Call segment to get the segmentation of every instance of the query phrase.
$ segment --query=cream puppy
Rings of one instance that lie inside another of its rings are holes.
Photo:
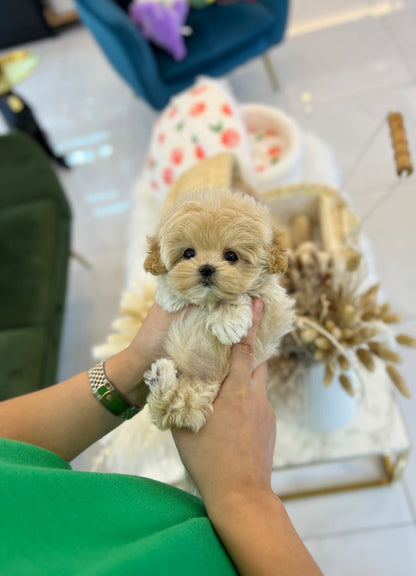
[[[260,297],[264,303],[263,319],[257,333],[255,352],[256,366],[276,353],[281,338],[293,327],[293,302],[279,284],[279,274],[285,271],[287,261],[280,234],[274,227],[268,209],[249,195],[231,191],[211,189],[181,194],[170,206],[160,222],[156,235],[148,239],[149,250],[145,263],[145,270],[159,277],[155,300],[168,312],[184,311],[171,325],[166,342],[167,358],[157,360],[143,376],[150,390],[147,401],[153,422],[161,429],[176,427],[188,428],[196,432],[203,426],[213,409],[212,405],[229,370],[230,348],[246,335],[252,323],[251,301],[253,297]]]

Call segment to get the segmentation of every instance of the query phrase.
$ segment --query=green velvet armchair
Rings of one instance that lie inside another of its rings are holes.
[[[70,249],[71,210],[64,193],[46,155],[37,143],[24,134],[18,132],[0,137],[0,363],[0,400],[30,392],[54,383],[56,378]]]

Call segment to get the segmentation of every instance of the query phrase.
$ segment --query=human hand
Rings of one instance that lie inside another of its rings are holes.
[[[196,434],[188,430],[178,429],[172,431],[175,442],[184,464],[196,485],[210,516],[230,498],[249,498],[256,494],[271,492],[271,481],[272,463],[276,434],[276,425],[275,414],[266,397],[267,367],[265,363],[261,365],[253,372],[255,336],[262,317],[262,301],[255,300],[252,307],[253,315],[253,324],[246,337],[232,348],[230,370],[214,403],[214,410],[204,427]]]
[[[178,314],[166,312],[159,304],[155,303],[149,311],[138,333],[130,345],[132,353],[137,357],[141,357],[146,370],[156,360],[160,358],[165,354],[165,350],[164,346],[167,334],[171,324]]]
[[[156,302],[151,308],[139,331],[129,346],[118,354],[105,361],[105,369],[107,377],[132,404],[143,406],[149,390],[142,380],[143,375],[153,362],[165,354],[164,345],[171,323],[178,316],[162,309]]]

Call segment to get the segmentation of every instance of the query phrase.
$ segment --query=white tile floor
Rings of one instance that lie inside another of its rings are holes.
[[[124,283],[124,261],[131,194],[135,180],[142,169],[151,130],[156,114],[134,96],[109,65],[88,32],[80,25],[52,39],[29,45],[41,58],[37,72],[19,86],[18,92],[33,106],[56,147],[66,152],[75,152],[86,161],[69,172],[59,172],[73,209],[73,248],[91,261],[93,268],[91,272],[72,260],[59,377],[64,378],[91,365],[90,345],[103,341],[117,312],[120,291]],[[292,0],[291,18],[287,42],[271,52],[281,85],[281,93],[273,94],[260,59],[250,63],[228,75],[234,94],[241,102],[256,101],[280,106],[295,117],[302,127],[318,134],[332,146],[342,172],[347,173],[361,146],[384,114],[395,106],[404,112],[411,150],[416,161],[416,0],[367,1],[317,0]],[[290,502],[286,505],[294,523],[314,556],[327,576],[414,576],[416,572],[416,456],[413,452],[402,481],[395,486]],[[416,335],[416,274],[414,250],[416,238],[416,193],[414,180],[409,180],[403,188],[379,210],[366,226],[376,256],[378,271],[389,299],[405,318],[403,329]],[[349,191],[360,215],[395,178],[387,128],[366,157],[349,186]],[[409,350],[404,353],[403,373],[416,398],[416,352]],[[412,439],[416,442],[416,400],[401,402]],[[7,131],[0,118],[0,132]]]

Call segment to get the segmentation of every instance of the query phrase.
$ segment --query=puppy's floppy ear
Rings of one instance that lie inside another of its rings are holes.
[[[145,272],[149,272],[154,275],[159,275],[163,274],[167,272],[166,268],[162,262],[160,253],[159,244],[158,240],[156,236],[152,236],[147,238],[148,248],[148,254],[145,260],[144,265]]]
[[[288,263],[287,251],[284,244],[284,236],[282,232],[273,227],[273,236],[268,259],[268,268],[269,272],[274,273],[283,273],[286,271]]]

